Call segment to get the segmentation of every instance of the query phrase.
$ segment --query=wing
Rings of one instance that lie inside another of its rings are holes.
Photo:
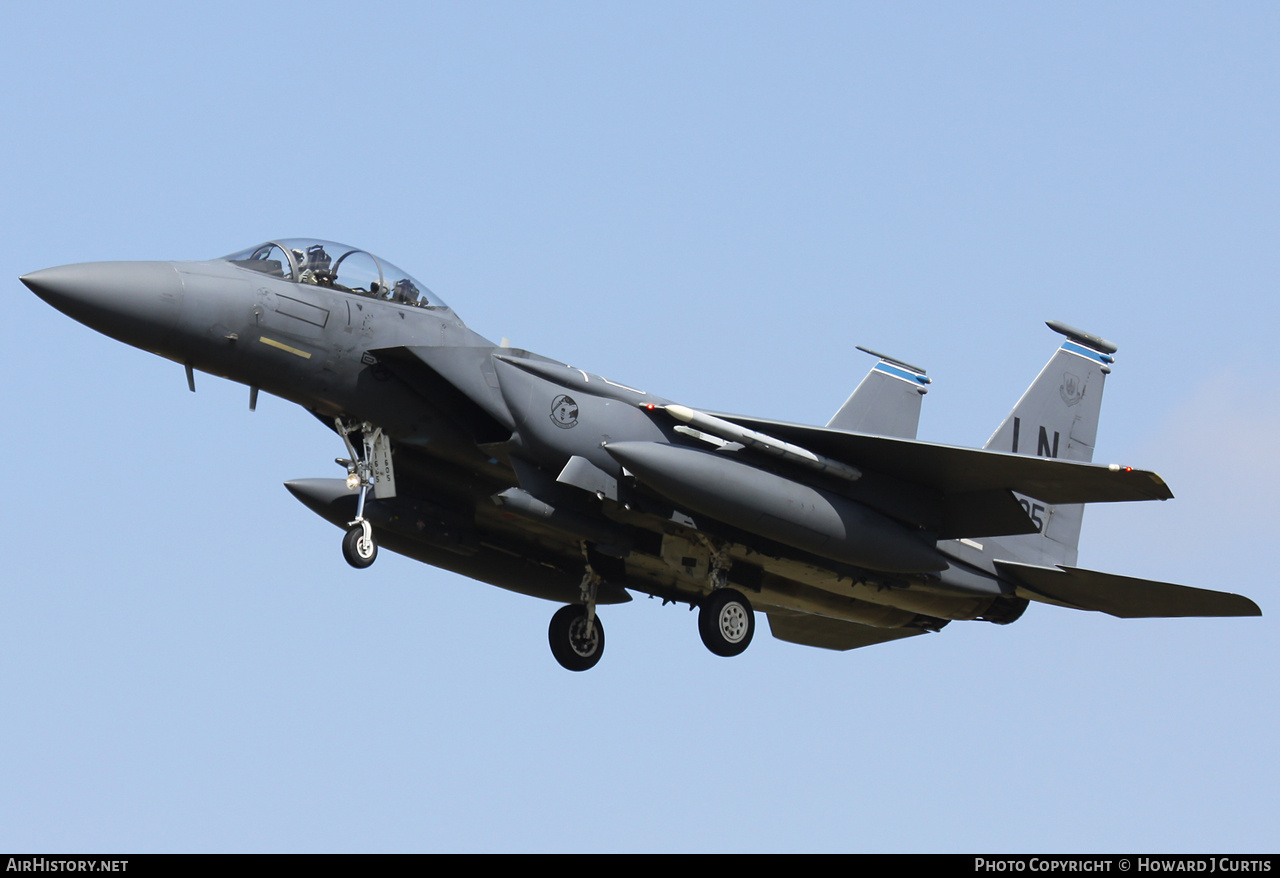
[[[744,430],[862,474],[845,485],[841,492],[894,518],[930,531],[942,539],[1032,533],[1037,529],[1013,491],[1051,504],[1169,499],[1173,495],[1158,474],[1142,470],[952,446],[884,436],[876,436],[737,415],[707,415],[726,428],[721,431],[727,438],[735,430]]]
[[[1151,472],[938,444],[732,415],[721,417],[730,424],[763,433],[834,461],[847,463],[864,474],[845,493],[893,517],[928,530],[944,539],[1034,532],[1035,527],[1011,491],[1051,504],[1166,499],[1173,495],[1157,474]],[[515,423],[498,390],[498,377],[492,372],[495,352],[538,375],[549,371],[558,381],[587,380],[587,376],[553,361],[510,348],[386,348],[371,352],[388,368],[435,403],[448,407],[478,443],[504,441]],[[609,392],[610,382],[591,382],[591,392]]]
[[[1050,503],[1114,502],[1173,498],[1172,493],[1158,473],[1130,468],[1020,455],[882,436],[876,436],[751,417],[719,414],[719,418],[768,434],[848,464],[953,495],[998,490],[1013,490]]]

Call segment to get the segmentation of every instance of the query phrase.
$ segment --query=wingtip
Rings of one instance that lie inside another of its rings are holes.
[[[1148,474],[1152,482],[1158,498],[1163,501],[1169,499],[1173,499],[1174,496],[1171,490],[1161,476],[1154,472],[1149,472]]]
[[[1150,499],[1166,500],[1174,498],[1173,493],[1161,476],[1153,471],[1137,470],[1132,467],[1115,464],[1108,464],[1107,469],[1114,473],[1131,474],[1144,477],[1149,481],[1151,488]]]

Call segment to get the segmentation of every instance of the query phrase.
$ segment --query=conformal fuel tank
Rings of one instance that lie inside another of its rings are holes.
[[[655,442],[623,442],[607,444],[606,451],[649,487],[683,507],[714,518],[738,528],[823,557],[874,570],[903,573],[934,572],[947,568],[947,562],[934,546],[911,529],[854,500],[780,476],[714,452]]]

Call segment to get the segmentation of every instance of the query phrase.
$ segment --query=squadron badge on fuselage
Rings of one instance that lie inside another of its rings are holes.
[[[570,429],[578,424],[578,405],[569,395],[560,394],[553,400],[550,418],[555,425],[563,429]]]

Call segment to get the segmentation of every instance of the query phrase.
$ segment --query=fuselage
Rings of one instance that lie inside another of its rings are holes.
[[[798,480],[761,462],[739,463],[647,411],[671,401],[534,355],[503,349],[469,329],[449,307],[409,276],[364,251],[330,243],[291,239],[209,261],[88,263],[36,271],[22,280],[50,304],[90,327],[198,371],[236,381],[299,404],[328,422],[345,419],[376,425],[415,458],[401,458],[424,500],[411,509],[404,500],[373,505],[370,519],[386,530],[390,548],[507,587],[564,600],[578,578],[579,543],[604,546],[624,557],[611,570],[614,585],[692,601],[704,592],[714,557],[710,534],[732,562],[730,576],[760,604],[825,615],[889,628],[967,618],[1015,619],[1025,602],[1008,601],[989,564],[938,551],[928,533],[903,525],[847,496],[847,484],[822,477]],[[353,500],[335,484],[292,483],[291,490],[337,525],[352,517]],[[508,568],[517,563],[487,552],[485,546],[514,546],[524,568],[518,584]],[[529,559],[536,560],[546,584],[529,583]],[[410,518],[418,522],[418,531],[396,529]],[[601,601],[626,598],[619,590]]]

